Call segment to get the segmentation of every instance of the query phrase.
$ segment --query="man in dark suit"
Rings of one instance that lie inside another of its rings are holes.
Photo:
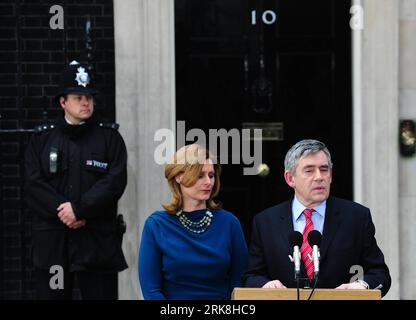
[[[288,185],[294,189],[294,198],[275,206],[267,209],[255,216],[252,226],[252,235],[248,268],[243,277],[243,284],[247,287],[277,288],[296,287],[294,272],[294,266],[289,257],[293,252],[288,240],[288,235],[294,231],[298,231],[303,234],[303,243],[301,247],[301,287],[310,285],[314,277],[313,262],[310,258],[311,250],[307,240],[308,233],[312,230],[316,230],[323,234],[320,249],[320,270],[316,287],[321,288],[352,289],[380,289],[384,297],[391,285],[391,279],[383,254],[377,244],[375,237],[375,229],[369,209],[357,203],[329,196],[332,177],[332,165],[330,153],[323,143],[315,140],[302,140],[294,145],[286,155],[284,176]]]

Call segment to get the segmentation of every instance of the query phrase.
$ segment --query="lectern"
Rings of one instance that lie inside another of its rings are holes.
[[[232,300],[297,300],[297,290],[292,288],[284,289],[253,288],[235,288],[232,293]],[[324,289],[315,289],[310,300],[381,300],[381,290],[346,290]],[[311,289],[300,289],[300,300],[307,300],[311,292]]]

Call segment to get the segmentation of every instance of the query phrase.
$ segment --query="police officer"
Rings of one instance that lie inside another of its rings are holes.
[[[117,130],[119,125],[112,123],[101,123],[93,116],[94,108],[94,96],[98,92],[91,87],[90,77],[85,67],[74,61],[63,70],[59,91],[56,97],[64,112],[64,117],[53,124],[38,127],[27,147],[25,160],[26,180],[26,191],[29,209],[33,216],[33,258],[36,280],[36,291],[38,299],[71,299],[74,286],[82,299],[117,299],[117,272],[124,270],[127,266],[121,247],[122,235],[118,224],[117,203],[124,191],[127,181],[126,165],[127,159],[126,148],[123,139]]]

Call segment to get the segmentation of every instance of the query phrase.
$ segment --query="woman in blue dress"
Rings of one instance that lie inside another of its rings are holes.
[[[165,168],[165,174],[172,196],[171,202],[163,206],[165,210],[157,211],[149,216],[144,226],[139,253],[139,276],[142,293],[145,299],[154,299],[158,300],[171,299],[230,299],[233,288],[241,286],[241,276],[246,267],[248,252],[242,229],[239,221],[231,212],[221,209],[221,205],[213,200],[220,190],[220,167],[214,159],[209,151],[196,144],[192,144],[181,148],[177,151],[172,160]]]

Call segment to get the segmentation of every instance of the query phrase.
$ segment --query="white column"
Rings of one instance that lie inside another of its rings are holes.
[[[399,120],[398,85],[399,55],[399,0],[361,0],[364,11],[364,28],[361,35],[361,71],[359,69],[361,85],[361,106],[354,105],[354,118],[358,117],[362,121],[353,124],[354,136],[354,143],[361,147],[354,149],[354,163],[359,164],[362,176],[355,180],[354,188],[362,193],[354,195],[363,204],[370,208],[376,228],[376,236],[379,245],[383,251],[392,276],[392,286],[387,298],[394,299],[399,298],[399,193],[398,189],[399,178],[398,124]]]
[[[130,268],[120,273],[119,282],[119,299],[137,299],[141,297],[138,281],[137,254],[142,228],[145,220],[150,213],[161,208],[161,204],[169,199],[169,193],[164,176],[164,167],[155,163],[154,156],[155,149],[160,142],[154,142],[155,131],[162,128],[174,129],[175,117],[174,6],[174,1],[160,0],[114,0],[115,48],[116,70],[116,117],[121,126],[120,131],[124,138],[128,149],[128,183],[126,191],[119,204],[119,212],[125,214],[127,225],[127,231],[125,235],[123,247]]]
[[[415,261],[416,243],[416,234],[415,230],[416,220],[415,207],[416,209],[416,157],[410,158],[400,158],[400,183],[399,187],[400,197],[400,225],[401,259],[400,269],[401,281],[400,293],[402,299],[416,299],[416,270],[414,266]],[[399,59],[400,63],[399,70],[399,87],[400,119],[410,119],[416,121],[416,76],[415,72],[416,64],[416,44],[415,40],[416,28],[416,0],[400,0],[400,28]]]

